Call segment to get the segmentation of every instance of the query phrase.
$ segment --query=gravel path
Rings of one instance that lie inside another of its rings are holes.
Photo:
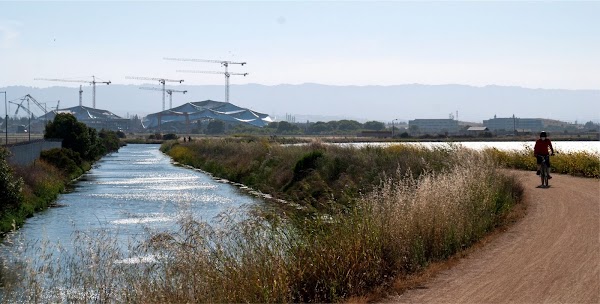
[[[587,179],[555,174],[550,181],[551,188],[535,188],[540,182],[533,172],[511,171],[518,176],[525,188],[525,202],[528,208],[526,216],[493,241],[460,261],[455,267],[442,272],[419,288],[410,290],[399,296],[387,299],[386,302],[403,303],[600,303],[600,181],[596,179]]]

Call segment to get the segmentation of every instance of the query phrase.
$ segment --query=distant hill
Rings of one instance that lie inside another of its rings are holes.
[[[493,86],[478,87],[463,85],[426,85],[414,84],[387,86],[336,86],[313,84],[267,86],[256,84],[232,85],[230,89],[231,103],[270,115],[278,119],[285,119],[286,113],[296,117],[296,121],[344,119],[389,121],[396,119],[403,121],[418,118],[448,118],[450,114],[455,116],[458,110],[458,120],[477,122],[494,117],[509,117],[513,115],[524,118],[545,118],[573,122],[600,121],[600,90],[531,89],[519,87]],[[139,90],[138,87],[159,86],[155,84],[124,85],[113,84],[97,86],[97,108],[108,110],[124,117],[135,114],[143,116],[162,110],[162,93],[158,91]],[[48,107],[55,105],[57,99],[61,99],[61,107],[69,107],[78,105],[78,88],[61,87],[37,88],[18,86],[0,88],[7,91],[9,101],[29,93],[41,102],[48,102]],[[223,101],[224,87],[219,85],[203,85],[199,86],[177,85],[169,88],[187,90],[188,94],[173,93],[173,107],[178,106],[184,103],[209,99]],[[91,106],[91,87],[87,86],[84,90],[83,106]],[[11,112],[17,109],[11,104]],[[169,100],[167,95],[166,102],[168,108]]]

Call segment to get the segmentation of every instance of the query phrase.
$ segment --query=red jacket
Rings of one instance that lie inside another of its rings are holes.
[[[553,154],[553,148],[551,142],[547,137],[545,140],[540,139],[536,140],[536,142],[534,148],[534,154],[537,155],[549,155],[549,147]]]

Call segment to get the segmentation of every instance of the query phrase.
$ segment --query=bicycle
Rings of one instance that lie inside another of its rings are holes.
[[[550,155],[538,155],[541,156],[541,163],[540,170],[541,186],[539,187],[546,188],[550,187],[548,182],[549,178],[549,168],[547,164],[549,160]]]

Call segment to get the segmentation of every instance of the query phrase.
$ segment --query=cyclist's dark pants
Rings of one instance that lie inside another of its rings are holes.
[[[549,155],[543,155],[545,156],[540,155],[536,155],[537,163],[537,164],[541,164],[542,162],[542,157],[546,158],[545,159],[546,164],[549,168],[550,166],[550,160]]]

